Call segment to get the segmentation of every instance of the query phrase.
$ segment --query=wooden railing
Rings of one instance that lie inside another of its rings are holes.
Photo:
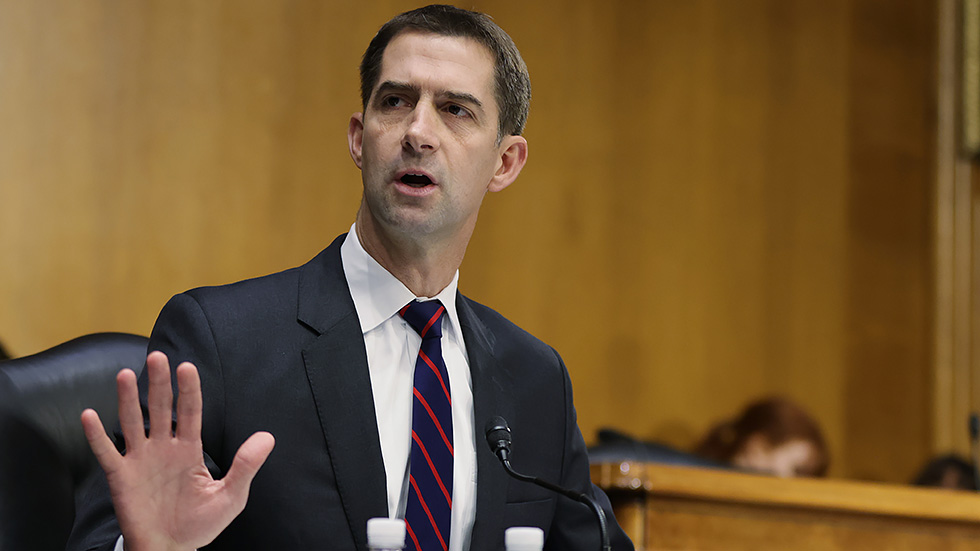
[[[965,492],[838,480],[786,479],[728,471],[644,463],[621,462],[592,465],[593,481],[606,491],[612,501],[617,519],[634,541],[637,551],[667,550],[672,551],[785,551],[789,550],[948,551],[980,550],[980,495]]]

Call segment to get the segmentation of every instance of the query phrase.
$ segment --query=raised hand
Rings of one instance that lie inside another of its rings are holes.
[[[176,368],[178,390],[176,429],[172,430],[173,395],[168,358],[161,352],[153,352],[147,356],[149,433],[147,437],[140,405],[135,373],[127,369],[117,375],[120,423],[126,446],[126,455],[119,453],[106,433],[96,411],[88,409],[82,413],[81,420],[90,446],[106,474],[117,518],[123,534],[127,551],[188,550],[208,545],[244,509],[251,481],[274,447],[273,436],[266,432],[255,433],[240,447],[226,476],[215,481],[205,466],[201,438],[202,402],[200,378],[196,366],[186,362]]]

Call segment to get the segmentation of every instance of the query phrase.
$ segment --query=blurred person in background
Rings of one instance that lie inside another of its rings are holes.
[[[914,485],[953,489],[957,489],[973,491],[977,491],[977,477],[975,467],[967,460],[955,454],[948,454],[934,458],[924,465],[912,482]]]
[[[821,431],[817,422],[798,405],[783,397],[771,397],[752,402],[736,417],[716,425],[695,448],[696,455],[744,470],[784,477],[825,477],[829,464],[829,454]]]

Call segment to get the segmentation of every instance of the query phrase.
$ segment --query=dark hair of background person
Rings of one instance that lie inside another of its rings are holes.
[[[954,454],[948,454],[931,459],[922,469],[913,480],[913,485],[977,491],[975,467],[968,461]]]
[[[446,5],[431,5],[398,15],[384,25],[372,40],[364,54],[360,67],[362,105],[365,110],[379,78],[383,54],[389,42],[396,36],[405,31],[417,31],[445,36],[470,38],[485,46],[495,57],[495,96],[499,107],[498,142],[506,135],[520,135],[527,120],[531,95],[530,80],[527,67],[512,39],[487,15]]]
[[[2,343],[0,343],[0,361],[11,359],[11,357],[4,347]]]
[[[716,461],[728,464],[741,452],[752,437],[760,434],[773,448],[795,440],[801,440],[812,444],[815,456],[814,461],[797,472],[798,476],[825,477],[829,464],[829,455],[826,444],[818,424],[800,407],[791,401],[781,397],[770,397],[750,403],[738,417],[715,426],[695,448],[695,454]]]

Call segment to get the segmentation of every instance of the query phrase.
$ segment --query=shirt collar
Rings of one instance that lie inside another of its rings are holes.
[[[456,308],[456,297],[459,272],[457,270],[451,282],[434,297],[418,297],[367,253],[360,243],[356,233],[355,223],[350,229],[341,247],[341,255],[343,268],[363,334],[371,331],[393,316],[403,307],[413,300],[439,299],[445,307],[450,324],[443,323],[443,332],[452,331],[459,338],[459,320]]]

